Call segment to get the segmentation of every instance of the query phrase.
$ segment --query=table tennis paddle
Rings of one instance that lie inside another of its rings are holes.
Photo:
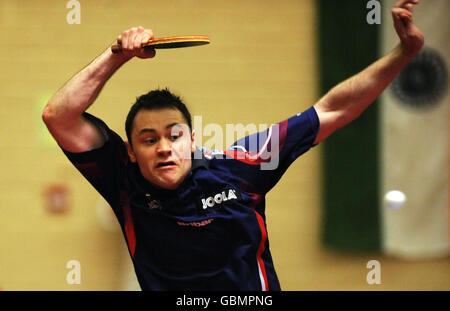
[[[150,40],[146,43],[142,44],[142,48],[157,49],[166,49],[188,47],[203,45],[211,43],[210,42],[209,36],[203,35],[188,35],[186,36],[178,36],[155,38]],[[110,48],[113,53],[120,53],[122,50],[121,42],[119,39],[117,43]]]

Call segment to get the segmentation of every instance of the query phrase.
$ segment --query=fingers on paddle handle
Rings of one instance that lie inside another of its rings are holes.
[[[117,54],[117,53],[121,53],[122,51],[122,46],[119,44],[115,44],[111,46],[111,49],[112,53]]]

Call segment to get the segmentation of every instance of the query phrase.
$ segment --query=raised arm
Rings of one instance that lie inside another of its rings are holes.
[[[422,47],[424,40],[423,34],[415,25],[413,21],[413,5],[418,4],[419,0],[400,0],[392,10],[392,13],[395,29],[400,39],[400,44],[388,54],[372,64],[361,72],[342,82],[333,88],[314,105],[320,121],[320,128],[315,141],[316,144],[322,141],[338,129],[346,125],[358,117],[384,90],[410,61],[415,57]]]
[[[109,48],[73,77],[60,89],[56,93],[50,100],[43,111],[42,118],[50,132],[61,147],[66,150],[72,152],[81,152],[91,150],[99,147],[103,145],[105,138],[98,128],[87,120],[82,115],[90,106],[95,101],[103,87],[108,80],[123,64],[135,56],[141,58],[151,58],[155,56],[155,51],[145,51],[141,48],[141,44],[153,38],[153,32],[149,29],[138,27],[123,32],[119,37],[122,42],[123,53],[113,54]]]

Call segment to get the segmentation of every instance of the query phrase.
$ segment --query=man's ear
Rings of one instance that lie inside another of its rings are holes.
[[[194,153],[196,148],[195,143],[195,130],[192,130],[191,137],[191,153]]]
[[[127,140],[125,143],[126,145],[128,154],[130,158],[131,162],[135,163],[136,162],[136,158],[135,154],[131,145]]]

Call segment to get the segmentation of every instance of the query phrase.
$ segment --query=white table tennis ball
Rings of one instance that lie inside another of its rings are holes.
[[[406,200],[406,197],[404,193],[400,191],[396,190],[392,190],[392,191],[387,192],[384,197],[384,201],[386,206],[388,207],[396,210],[401,208],[404,204]]]

